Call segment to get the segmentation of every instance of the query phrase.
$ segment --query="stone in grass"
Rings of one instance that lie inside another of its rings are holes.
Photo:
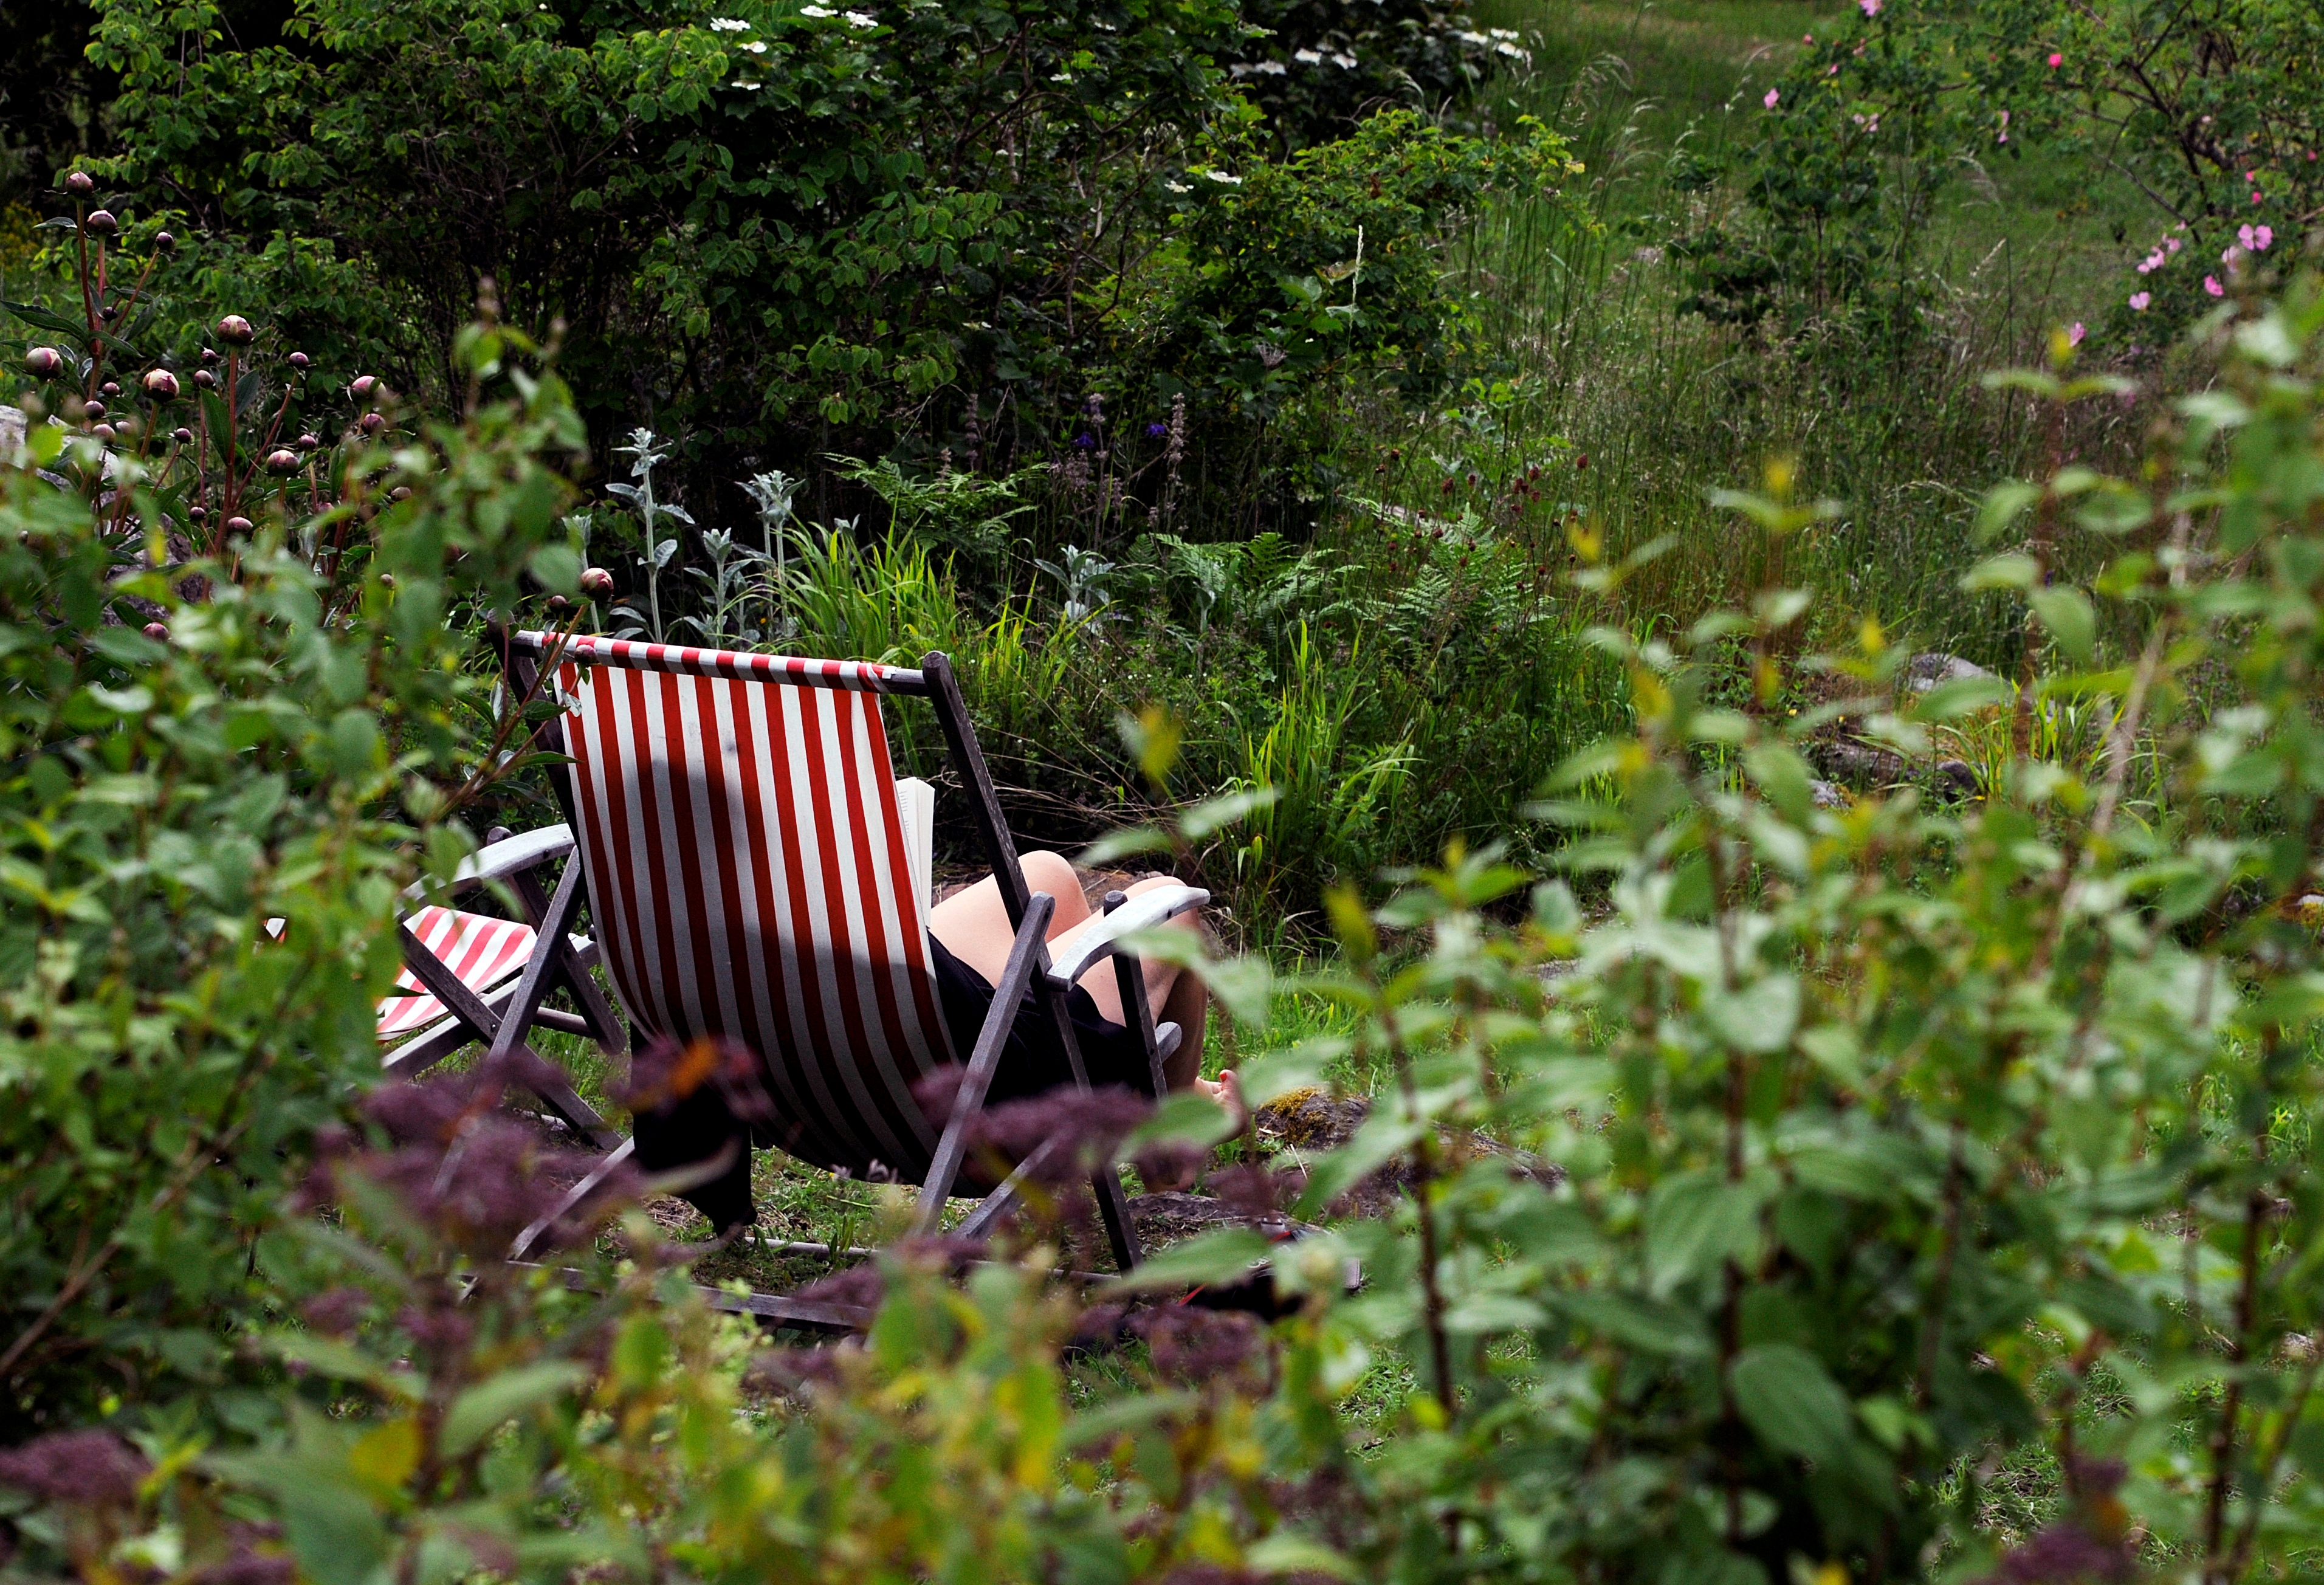
[[[1907,661],[1903,674],[1905,684],[1913,692],[1924,694],[1946,683],[1978,678],[1991,678],[1993,673],[1959,656],[1941,651],[1928,651],[1915,654]]]

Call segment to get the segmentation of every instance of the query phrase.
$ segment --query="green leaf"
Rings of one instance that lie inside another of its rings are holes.
[[[453,1403],[443,1422],[439,1438],[444,1453],[452,1458],[461,1457],[494,1429],[540,1405],[558,1399],[587,1379],[588,1372],[579,1364],[567,1360],[548,1360],[503,1372],[464,1391]]]
[[[1795,1345],[1772,1342],[1740,1350],[1729,1367],[1729,1378],[1738,1411],[1760,1441],[1777,1451],[1825,1464],[1836,1462],[1844,1453],[1850,1439],[1850,1402],[1814,1355]]]
[[[1105,1286],[1104,1293],[1114,1297],[1145,1292],[1186,1289],[1210,1284],[1240,1280],[1255,1264],[1266,1258],[1271,1247],[1265,1236],[1247,1228],[1216,1230],[1169,1249]]]
[[[1787,1046],[1797,1026],[1802,1002],[1801,986],[1795,975],[1778,973],[1747,986],[1733,994],[1707,991],[1701,1000],[1703,1020],[1714,1035],[1733,1050],[1754,1054],[1773,1053]]]
[[[1675,1175],[1658,1184],[1649,1199],[1645,1225],[1645,1252],[1656,1290],[1663,1291],[1688,1277],[1709,1277],[1731,1258],[1747,1266],[1755,1261],[1759,1240],[1759,1215],[1763,1195],[1752,1179],[1731,1184],[1711,1171],[1696,1171]]]
[[[2028,597],[2034,612],[2063,652],[2076,664],[2088,664],[2093,655],[2095,639],[2095,617],[2089,599],[2080,588],[2064,585],[2054,585],[2034,590]]]

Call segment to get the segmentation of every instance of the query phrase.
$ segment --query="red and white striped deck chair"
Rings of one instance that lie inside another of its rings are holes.
[[[462,863],[448,885],[452,897],[499,881],[512,891],[525,918],[504,918],[435,904],[418,907],[401,919],[399,933],[405,964],[392,993],[380,1003],[377,1034],[387,1052],[383,1064],[392,1076],[412,1078],[471,1042],[483,1042],[494,1057],[525,1048],[531,1029],[543,1027],[590,1037],[612,1055],[625,1049],[625,1029],[590,975],[598,950],[586,936],[571,934],[584,895],[569,826],[560,825],[515,836],[496,829],[484,847]],[[549,1064],[538,1070],[541,1098],[569,1127],[604,1149],[617,1148],[618,1137]],[[561,990],[573,1000],[574,1012],[544,1006],[547,997]],[[552,893],[540,877],[560,857],[567,861]],[[419,902],[421,889],[415,886],[406,898]]]
[[[809,1163],[864,1175],[880,1167],[923,1185],[920,1222],[931,1230],[961,1169],[967,1137],[1016,1011],[1029,989],[1048,1007],[1077,1081],[1087,1083],[1064,997],[1074,980],[1053,973],[1044,938],[1055,899],[1028,891],[945,656],[930,654],[920,669],[522,632],[503,635],[512,686],[530,693],[544,663],[559,705],[544,745],[570,757],[562,772],[600,949],[619,998],[640,1037],[731,1037],[761,1055],[784,1147]],[[1018,937],[974,1051],[955,1054],[944,1019],[928,949],[927,880],[913,875],[881,701],[886,694],[928,697],[971,801]],[[1118,911],[1076,943],[1074,975],[1108,953],[1110,938],[1158,921],[1159,895]],[[933,1128],[912,1096],[918,1079],[964,1055],[967,1068],[946,1128]],[[1117,1175],[1108,1169],[1094,1183],[1115,1257],[1125,1269],[1139,1258]],[[1134,962],[1121,955],[1120,971],[1159,1082],[1161,1054]],[[1198,907],[1208,894],[1181,888],[1176,908]]]

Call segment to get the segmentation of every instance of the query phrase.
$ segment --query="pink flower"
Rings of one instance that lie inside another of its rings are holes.
[[[1803,34],[1803,44],[1812,45],[1814,41],[1812,32]]]
[[[2086,336],[2086,326],[2078,320],[2070,327],[2068,333],[2069,345],[2078,346]]]
[[[2272,227],[2264,224],[2255,227],[2250,226],[2243,227],[2238,235],[2246,247],[2255,252],[2266,252],[2272,244],[2273,235]]]
[[[2207,293],[2214,297],[2220,297],[2224,295],[2224,289],[2215,276],[2206,275],[2204,281],[2204,288]]]
[[[2061,52],[2052,52],[2048,59],[2048,65],[2052,69],[2056,69],[2061,67],[2063,59]]]
[[[2220,262],[2232,267],[2236,260],[2241,256],[2243,250],[2236,244],[2231,244],[2220,254]]]
[[[2175,254],[2184,244],[2177,235],[2167,235],[2164,241],[2164,244],[2172,254]],[[2184,230],[2183,221],[2179,228]]]
[[[2250,202],[2255,206],[2264,202],[2264,196],[2262,192],[2255,190],[2250,194]]]
[[[1868,18],[1877,16],[1883,8],[1883,0],[1859,0],[1859,6],[1862,13]]]
[[[1780,99],[1780,89],[1772,87],[1766,95],[1763,100],[1764,106],[1769,110],[1775,109]]]
[[[2142,290],[2129,296],[2128,305],[2135,312],[2145,312],[2152,300],[2150,292]]]

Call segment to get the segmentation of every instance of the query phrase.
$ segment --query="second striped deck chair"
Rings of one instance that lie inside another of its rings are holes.
[[[548,1027],[591,1037],[610,1055],[624,1050],[624,1028],[589,972],[598,958],[595,944],[572,931],[584,898],[570,827],[561,825],[515,835],[495,829],[485,845],[459,866],[447,890],[447,901],[497,881],[512,892],[524,917],[505,918],[434,903],[416,907],[401,920],[399,934],[404,965],[392,993],[380,1003],[377,1027],[388,1074],[409,1080],[471,1043],[484,1043],[493,1057],[525,1049],[533,1028]],[[575,1132],[603,1150],[618,1147],[618,1137],[550,1064],[534,1066],[542,1101]],[[574,1012],[545,1006],[547,997],[560,991],[573,1000]],[[421,903],[417,886],[406,902]],[[565,859],[562,874],[552,873],[558,860]]]
[[[1160,1094],[1163,1050],[1135,963],[1112,940],[1208,899],[1188,887],[1148,893],[1082,935],[1072,964],[1051,964],[1044,938],[1055,899],[1028,891],[946,657],[931,653],[918,669],[518,631],[502,635],[512,686],[526,692],[548,682],[559,706],[543,745],[570,757],[561,773],[604,965],[639,1037],[733,1038],[762,1057],[782,1147],[816,1166],[922,1184],[919,1225],[930,1232],[962,1170],[969,1130],[1028,990],[1048,1009],[1077,1083],[1088,1083],[1065,999],[1074,977],[1111,952]],[[928,954],[928,884],[910,854],[881,701],[888,694],[929,698],[1018,935],[974,1051],[954,1051]],[[1139,1258],[1118,1175],[1108,1167],[1093,1183],[1115,1260],[1125,1270]],[[965,1062],[951,1119],[940,1130],[924,1117],[912,1087],[933,1068]]]

